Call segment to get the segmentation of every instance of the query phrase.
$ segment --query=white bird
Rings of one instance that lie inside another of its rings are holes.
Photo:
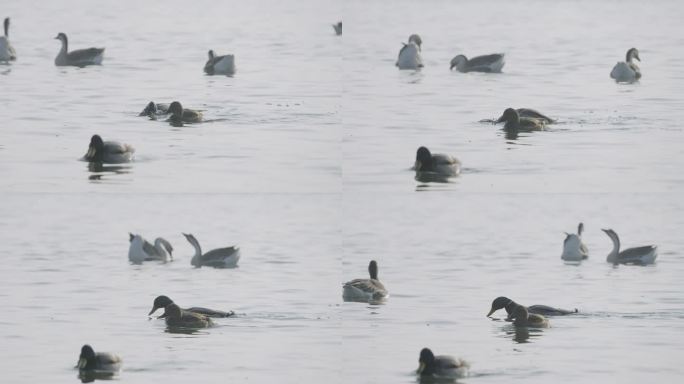
[[[128,257],[132,263],[139,264],[145,261],[160,261],[167,262],[173,260],[172,254],[173,248],[169,242],[163,238],[160,237],[156,238],[153,245],[146,241],[142,236],[129,233],[129,240],[130,244]]]
[[[0,61],[12,61],[16,60],[16,53],[14,49],[9,40],[9,25],[10,21],[9,17],[4,19],[4,36],[0,36]]]
[[[607,257],[606,261],[615,264],[632,264],[645,265],[654,263],[657,256],[657,246],[652,245],[636,247],[620,251],[620,241],[618,235],[611,229],[602,229],[610,238],[613,243],[613,248]]]
[[[60,50],[55,60],[55,66],[74,66],[83,67],[89,65],[101,65],[105,48],[94,48],[82,49],[68,52],[68,40],[66,34],[60,32],[55,38],[61,41],[62,45]]]
[[[479,56],[469,59],[464,55],[458,55],[453,58],[450,63],[450,69],[454,70],[454,66],[459,72],[477,72],[500,73],[505,63],[504,54],[491,54]]]
[[[588,249],[582,241],[581,237],[583,230],[583,223],[579,223],[578,227],[577,234],[571,234],[566,232],[566,237],[563,244],[563,251],[561,257],[562,260],[571,261],[580,261],[588,258]]]
[[[618,62],[613,68],[610,74],[611,79],[612,77],[617,82],[622,82],[631,83],[636,81],[641,78],[641,73],[639,68],[633,61],[634,58],[640,61],[639,52],[636,48],[632,48],[627,51],[626,56],[626,62]]]
[[[371,260],[368,267],[370,279],[356,279],[346,282],[343,286],[343,298],[345,301],[366,302],[378,302],[384,300],[389,296],[388,292],[382,283],[378,279],[378,268],[376,260]]]
[[[183,234],[189,243],[194,247],[195,253],[191,260],[191,265],[197,267],[208,266],[218,268],[235,268],[240,258],[240,249],[236,246],[227,247],[215,249],[203,254],[198,240],[191,234]]]
[[[402,43],[404,45],[399,52],[397,61],[395,65],[400,69],[418,69],[423,67],[422,59],[420,54],[421,50],[422,40],[418,34],[412,34],[408,40],[408,44]]]
[[[208,50],[208,60],[204,67],[204,71],[209,75],[232,75],[236,72],[234,55],[231,54],[219,56],[216,56],[213,50]]]

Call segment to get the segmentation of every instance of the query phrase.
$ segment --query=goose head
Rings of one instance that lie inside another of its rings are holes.
[[[7,16],[4,20],[4,33],[5,37],[9,38],[9,34],[8,29],[9,31],[10,18],[8,17]]]
[[[413,34],[409,36],[408,41],[409,44],[412,43],[416,44],[418,46],[419,50],[421,49],[422,41],[421,37],[417,34]]]
[[[63,45],[63,46],[67,46],[68,42],[68,41],[67,37],[65,33],[60,32],[54,39],[57,39],[61,41]]]
[[[376,280],[378,280],[378,266],[376,261],[375,260],[371,260],[368,267],[369,274],[371,279]]]
[[[215,55],[214,51],[213,50],[209,50],[208,53],[208,59],[210,60],[214,59]]]
[[[639,52],[637,48],[631,48],[627,51],[626,56],[626,61],[631,63],[632,59],[636,59],[640,61]]]
[[[461,54],[459,54],[452,59],[450,63],[450,71],[451,69],[452,71],[455,66],[458,70],[459,69],[466,65],[468,61],[466,56]]]

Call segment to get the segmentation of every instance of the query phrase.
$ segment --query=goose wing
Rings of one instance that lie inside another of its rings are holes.
[[[618,256],[618,262],[640,262],[642,257],[649,254],[655,250],[655,246],[641,246],[627,249],[620,252]]]
[[[223,263],[224,259],[225,259],[235,254],[240,249],[236,246],[232,246],[230,247],[220,248],[212,250],[206,253],[201,256],[201,260],[203,264],[210,265],[213,263]]]
[[[473,71],[480,71],[487,72],[492,70],[492,66],[504,58],[502,54],[491,54],[489,55],[484,55],[475,57],[468,60],[468,70]]]
[[[95,63],[99,57],[103,54],[105,48],[89,48],[87,49],[75,50],[67,53],[68,62],[73,65],[77,65],[81,64],[85,65]]]

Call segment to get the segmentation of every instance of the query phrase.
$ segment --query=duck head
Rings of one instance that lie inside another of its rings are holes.
[[[496,122],[497,123],[505,122],[514,123],[519,123],[520,119],[520,117],[518,113],[515,109],[511,108],[507,108],[502,115]]]
[[[419,367],[417,373],[421,375],[431,375],[433,372],[433,368],[435,360],[435,357],[432,351],[428,348],[423,348],[420,353],[419,360]]]
[[[378,278],[378,266],[376,261],[375,260],[371,260],[368,267],[369,274],[371,279],[377,280]]]
[[[422,146],[418,148],[416,154],[416,158],[414,166],[415,171],[421,171],[424,166],[428,168],[432,160],[432,156],[430,151],[426,147]]]
[[[101,161],[102,156],[102,152],[104,148],[104,140],[98,135],[96,134],[91,137],[91,139],[88,150],[84,157],[85,160],[90,161]]]
[[[491,316],[494,312],[500,309],[506,308],[508,313],[508,311],[509,305],[514,302],[512,300],[506,297],[496,297],[498,298],[494,299],[491,305],[491,309],[487,315],[487,317]]]
[[[154,299],[152,310],[149,312],[148,316],[152,315],[156,310],[162,308],[166,308],[168,305],[173,304],[173,301],[168,297],[164,295],[161,295]],[[166,312],[160,316],[158,318],[162,318],[166,316]]]
[[[86,344],[82,346],[81,352],[79,358],[78,365],[77,365],[79,369],[93,369],[96,361],[96,355],[92,347]]]

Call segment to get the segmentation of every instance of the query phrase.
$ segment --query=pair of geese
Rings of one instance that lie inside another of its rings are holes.
[[[144,239],[141,235],[129,233],[129,251],[128,256],[130,261],[136,264],[140,264],[146,261],[157,261],[168,262],[173,260],[173,247],[168,241],[160,237],[156,238],[153,245]],[[215,249],[205,253],[203,253],[200,245],[197,239],[191,234],[187,234],[183,233],[184,237],[194,248],[195,252],[191,260],[191,265],[198,267],[206,266],[218,268],[232,268],[236,267],[241,256],[239,247],[233,246]]]
[[[450,63],[450,70],[455,68],[460,72],[481,72],[496,73],[500,72],[505,63],[504,54],[492,54],[475,57],[469,60],[465,55],[459,54],[452,59]],[[418,34],[411,34],[408,39],[408,43],[402,43],[403,47],[399,51],[397,60],[395,64],[399,69],[408,69],[415,70],[424,67],[421,55],[422,39]]]
[[[606,258],[607,262],[615,264],[627,264],[644,265],[653,264],[657,256],[657,246],[653,245],[642,246],[625,249],[620,251],[621,243],[619,237],[615,231],[611,229],[602,229],[611,240],[613,244],[613,248]],[[584,227],[582,222],[578,224],[577,234],[566,233],[566,237],[563,244],[563,251],[561,255],[562,260],[575,262],[584,260],[588,258],[588,249],[582,240],[582,235]]]
[[[68,39],[65,33],[60,32],[55,38],[61,41],[61,48],[55,59],[55,66],[73,66],[84,67],[90,65],[101,65],[104,55],[105,48],[91,48],[68,51]],[[217,74],[232,75],[236,72],[234,55],[216,55],[213,50],[208,50],[208,59],[204,67],[205,74],[213,75]],[[16,60],[16,53],[9,41],[9,28],[10,20],[8,17],[4,19],[4,36],[0,36],[0,61],[11,61]]]
[[[473,72],[500,73],[505,63],[504,54],[491,54],[474,57],[469,59],[464,55],[459,54],[452,59],[450,63],[450,70],[455,69],[464,73]],[[402,43],[403,45],[399,52],[397,60],[395,64],[399,69],[405,69],[416,70],[424,67],[421,55],[422,39],[418,34],[412,34],[408,39],[408,43]],[[617,82],[633,83],[641,78],[641,73],[639,68],[634,61],[635,59],[640,61],[638,48],[630,48],[626,54],[626,60],[623,62],[618,62],[611,71],[610,76]]]
[[[71,66],[84,67],[90,65],[101,65],[104,54],[104,48],[91,48],[68,51],[68,39],[65,33],[60,32],[55,38],[61,41],[62,45],[60,50],[55,60],[55,66]],[[213,50],[208,50],[208,59],[204,67],[204,72],[210,75],[215,75],[219,74],[228,75],[232,75],[236,72],[234,55],[216,55]]]

